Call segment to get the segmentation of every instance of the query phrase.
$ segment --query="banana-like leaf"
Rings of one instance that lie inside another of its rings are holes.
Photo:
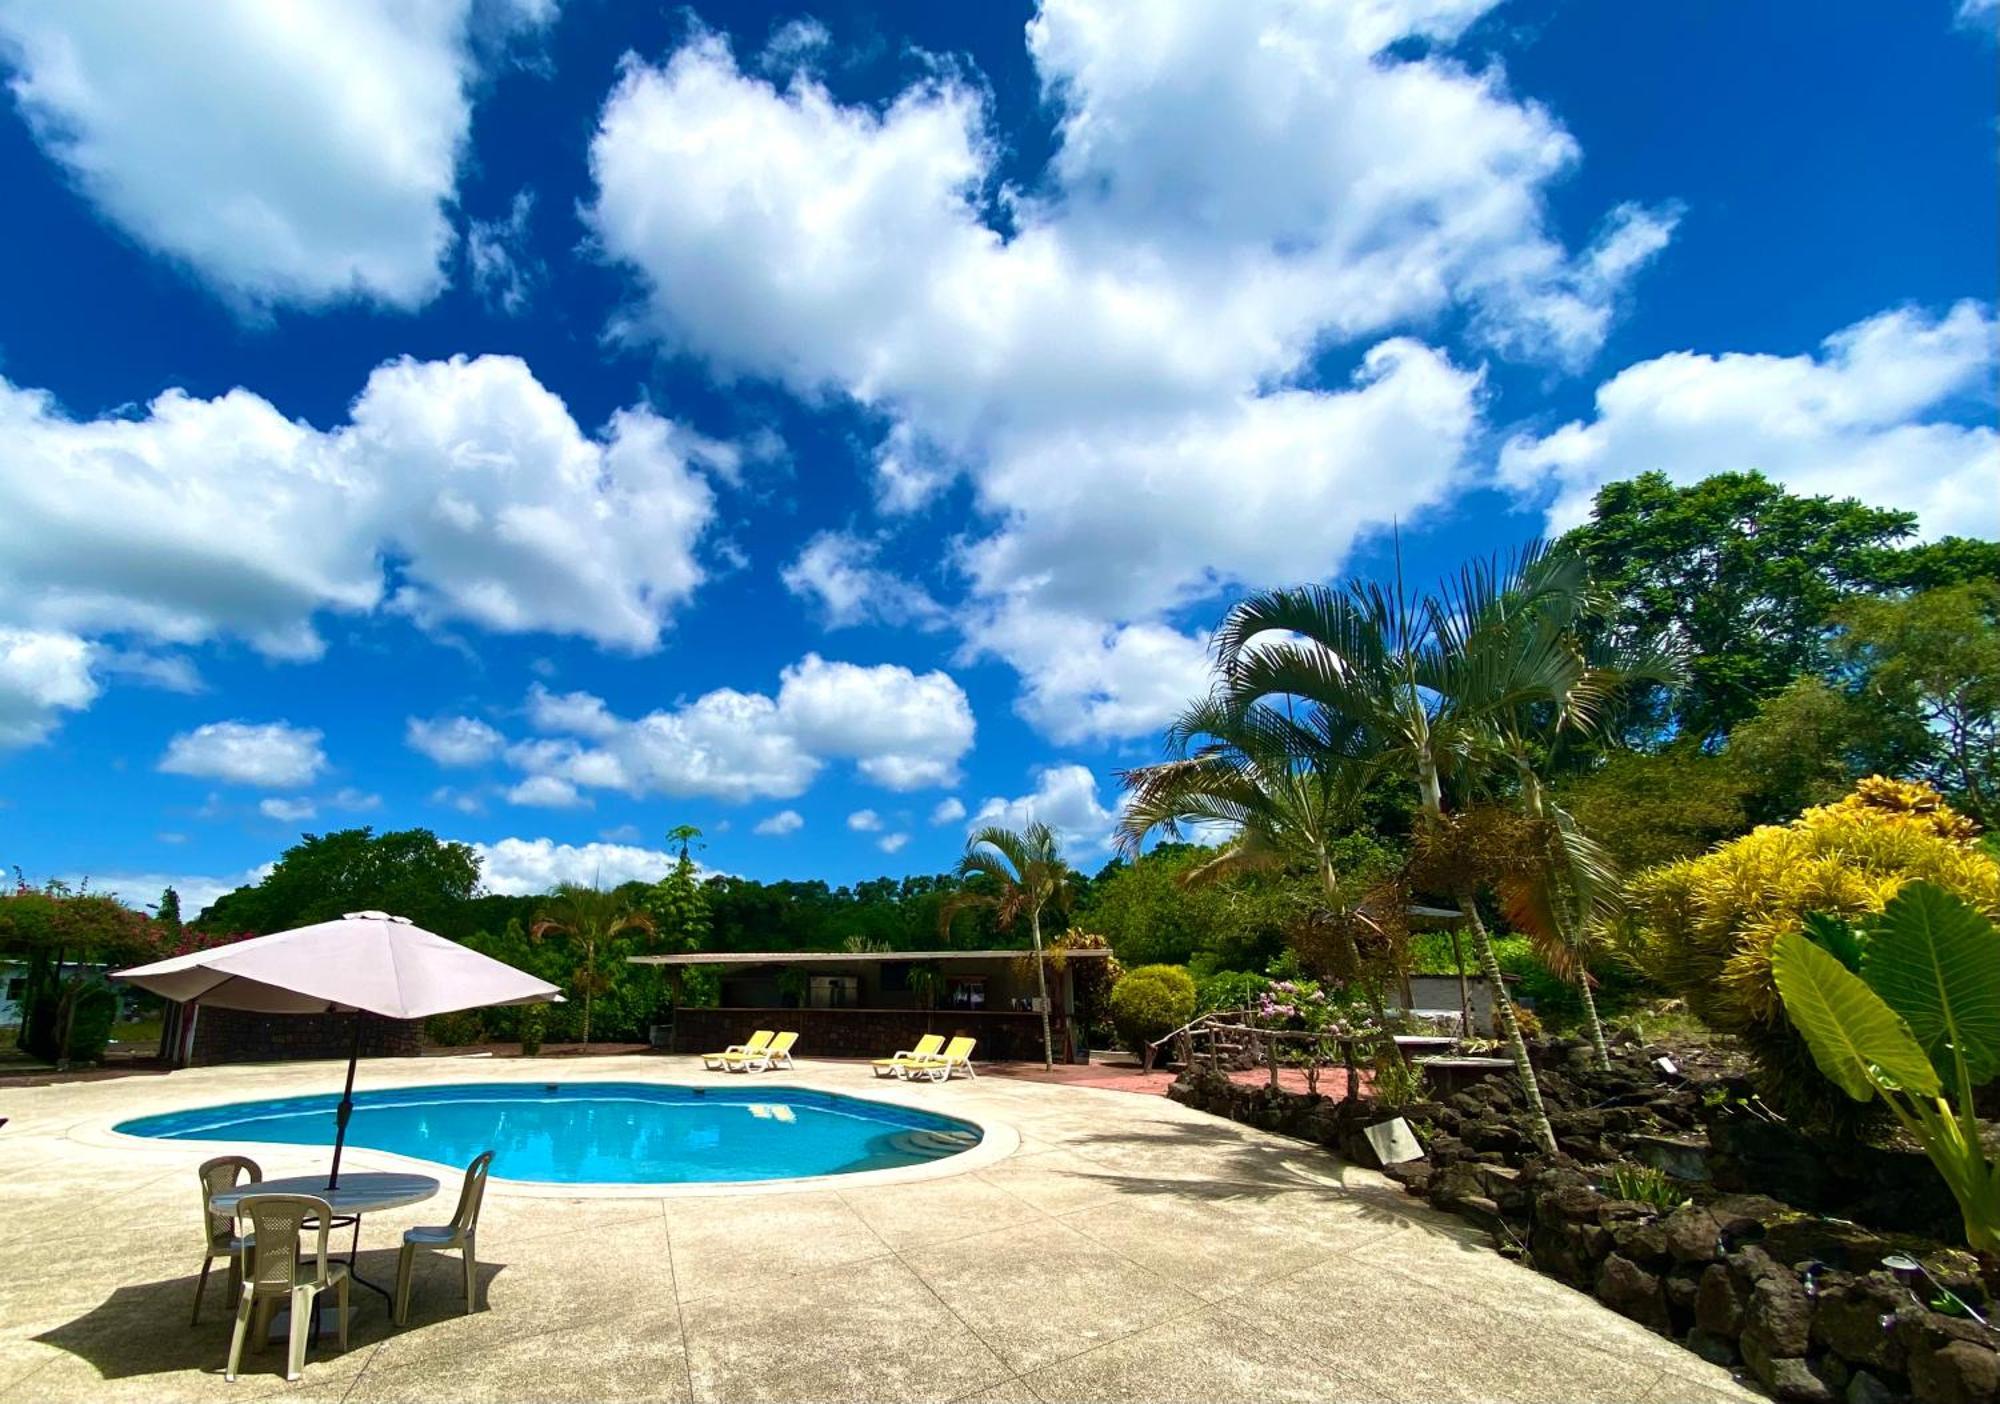
[[[1919,881],[1905,885],[1870,926],[1861,966],[1862,977],[1906,1022],[1937,1068],[1950,1068],[1954,1055],[1963,1059],[1974,1086],[1982,1085],[2000,1072],[2000,932],[1985,916],[1934,884]]]
[[[1799,931],[1781,933],[1773,945],[1772,967],[1787,1016],[1804,1037],[1820,1069],[1855,1101],[1868,1101],[1879,1087],[1922,1097],[1936,1097],[1940,1082],[1931,1062],[1907,1024],[1874,990]]]
[[[1813,942],[1832,954],[1851,972],[1859,974],[1861,969],[1861,944],[1851,925],[1842,918],[1828,913],[1814,912],[1805,915],[1802,923],[1806,934]]]

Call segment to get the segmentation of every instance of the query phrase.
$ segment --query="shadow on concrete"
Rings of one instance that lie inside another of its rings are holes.
[[[1123,1193],[1211,1204],[1236,1200],[1266,1201],[1291,1196],[1334,1196],[1366,1220],[1418,1226],[1445,1236],[1490,1248],[1490,1236],[1461,1219],[1436,1213],[1372,1171],[1360,1170],[1325,1148],[1306,1142],[1281,1148],[1246,1141],[1235,1124],[1170,1122],[1139,1129],[1110,1129],[1071,1135],[1064,1148],[1105,1169],[1084,1176]],[[1214,1169],[1201,1176],[1167,1177],[1119,1172],[1118,1161],[1140,1152],[1153,1164],[1186,1152],[1199,1152]]]
[[[197,1274],[122,1287],[84,1314],[33,1337],[35,1341],[66,1351],[91,1365],[104,1380],[114,1380],[197,1371],[220,1376],[225,1368],[235,1306],[227,1299],[224,1267],[219,1260],[210,1275],[199,1324],[190,1325]],[[400,1331],[414,1331],[463,1313],[462,1277],[458,1258],[426,1253],[417,1260],[410,1324]],[[358,1284],[350,1288],[350,1354],[397,1335],[389,1302]],[[245,1346],[244,1375],[283,1374],[286,1344],[280,1339]],[[393,1289],[398,1249],[363,1251],[356,1262],[362,1277]],[[339,1355],[337,1336],[328,1330],[307,1351],[307,1364]],[[479,1303],[484,1311],[492,1281],[507,1265],[482,1262],[478,1266]]]

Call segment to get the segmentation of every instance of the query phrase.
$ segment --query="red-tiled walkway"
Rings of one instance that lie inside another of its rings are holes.
[[[981,1073],[1030,1081],[1091,1087],[1163,1096],[1176,1079],[1173,1072],[1158,1070],[1143,1074],[1135,1061],[1102,1061],[1094,1059],[1090,1064],[1058,1064],[1050,1070],[1035,1062],[999,1062],[981,1065]],[[1323,1095],[1336,1098],[1346,1095],[1346,1075],[1344,1069],[1328,1068],[1321,1072],[1317,1090]],[[1303,1069],[1285,1068],[1280,1070],[1279,1085],[1283,1090],[1303,1094],[1309,1090]],[[1270,1074],[1264,1068],[1232,1072],[1231,1080],[1246,1086],[1267,1086]]]

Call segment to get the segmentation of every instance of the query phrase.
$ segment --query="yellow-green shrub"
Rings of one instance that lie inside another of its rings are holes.
[[[2000,865],[1976,846],[1977,826],[1951,809],[1927,786],[1872,777],[1838,803],[1809,809],[1785,826],[1763,826],[1702,856],[1646,869],[1630,881],[1624,951],[1643,972],[1681,998],[1711,1027],[1745,1036],[1769,1069],[1782,1075],[1809,1065],[1783,1014],[1771,966],[1772,943],[1784,932],[1800,929],[1804,914],[1815,911],[1850,917],[1878,913],[1907,881],[1928,879],[1991,917],[2000,917]]]
[[[1144,1058],[1147,1044],[1172,1032],[1193,1017],[1196,987],[1186,967],[1170,965],[1144,965],[1125,973],[1111,989],[1109,1004],[1112,1021],[1121,1041],[1134,1053]]]

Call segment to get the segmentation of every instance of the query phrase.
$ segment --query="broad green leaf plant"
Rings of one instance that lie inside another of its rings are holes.
[[[2000,1255],[2000,1169],[1981,1144],[1974,1092],[2000,1072],[2000,927],[1952,894],[1920,880],[1905,885],[1879,914],[1857,927],[1819,913],[1774,941],[1771,964],[1785,1011],[1826,1076],[1857,1102],[1880,1096],[1907,1132],[1920,1143],[1959,1203],[1969,1247],[1983,1255]]]

